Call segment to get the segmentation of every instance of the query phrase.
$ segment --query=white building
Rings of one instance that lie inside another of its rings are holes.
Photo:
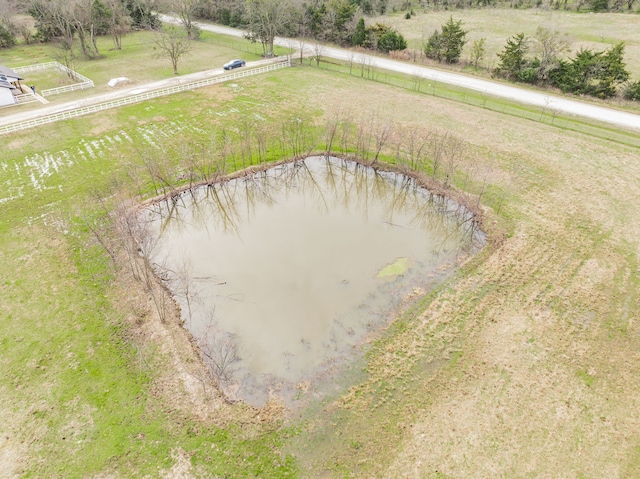
[[[12,92],[16,89],[12,84],[11,85],[8,81],[0,79],[0,107],[10,105],[16,103],[16,99]]]
[[[2,65],[0,65],[0,107],[17,103],[13,93],[22,93],[22,87],[20,84],[20,80],[24,80],[19,75],[9,68]]]

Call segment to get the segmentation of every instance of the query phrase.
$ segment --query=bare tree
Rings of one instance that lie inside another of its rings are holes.
[[[299,59],[299,63],[302,65],[304,57],[308,52],[308,48],[305,39],[302,38],[298,40],[297,49],[298,47]]]
[[[361,77],[366,77],[367,79],[371,78],[374,61],[373,57],[369,55],[360,55],[359,59],[361,64]]]
[[[171,281],[172,285],[172,291],[174,292],[175,296],[184,301],[187,307],[187,316],[189,321],[193,318],[193,309],[194,303],[199,299],[199,291],[193,276],[193,266],[187,259],[182,258],[177,269],[171,271],[172,275]]]
[[[540,55],[540,65],[538,69],[539,78],[543,80],[547,80],[550,72],[556,68],[559,62],[561,55],[569,50],[569,41],[567,36],[557,31],[552,31],[543,27],[538,27],[534,36],[536,47]]]
[[[430,143],[432,160],[432,172],[433,178],[437,178],[438,172],[444,157],[446,156],[446,149],[449,133],[445,132],[444,134],[433,133]]]
[[[67,43],[63,41],[59,45],[56,56],[56,60],[63,65],[67,67],[66,74],[70,79],[76,81],[77,77],[75,72],[76,70],[76,58],[72,46],[67,45]]]
[[[340,120],[339,114],[336,113],[333,117],[328,120],[325,129],[325,156],[328,158],[332,151],[333,145],[337,132]]]
[[[343,154],[349,152],[350,144],[351,134],[353,127],[352,117],[349,111],[345,116],[341,118],[340,123],[340,128],[341,132],[340,139],[340,147]]]
[[[421,171],[425,169],[424,160],[425,149],[429,141],[429,137],[421,132],[417,128],[413,128],[406,132],[405,138],[406,152],[410,168],[417,171]]]
[[[71,15],[71,21],[80,42],[81,51],[85,57],[93,58],[100,54],[97,45],[96,23],[102,20],[101,16],[102,12],[97,9],[97,3],[93,0],[74,0],[73,2],[69,2],[69,6]]]
[[[131,31],[131,18],[125,4],[119,0],[106,0],[106,5],[110,12],[109,21],[109,31],[112,37],[116,50],[122,50],[122,37]]]
[[[289,0],[247,0],[246,7],[246,18],[248,23],[247,27],[248,31],[246,38],[254,42],[259,41],[263,46],[264,55],[267,57],[274,57],[274,51],[273,47],[275,37],[285,31],[292,13],[292,7]]]
[[[483,59],[486,52],[486,48],[485,46],[486,42],[486,38],[481,38],[481,39],[473,41],[471,51],[471,61],[474,66],[474,68],[478,69],[478,63]]]
[[[186,32],[175,27],[165,27],[162,32],[158,33],[153,41],[159,50],[157,57],[168,57],[172,64],[174,74],[178,74],[178,63],[181,57],[190,52],[191,48],[191,42]]]
[[[352,75],[353,67],[353,66],[356,61],[357,55],[355,51],[350,49],[348,57],[349,69],[349,74]]]
[[[41,23],[47,26],[48,30],[60,38],[61,50],[68,52],[68,56],[73,56],[73,44],[75,31],[73,24],[73,15],[72,13],[73,3],[65,0],[34,0],[30,10],[33,16]]]
[[[203,333],[196,340],[205,363],[212,375],[222,386],[232,380],[235,363],[239,362],[237,339],[234,335],[225,332],[219,329],[214,315],[214,310],[209,311],[209,318]]]
[[[134,201],[126,197],[121,199],[111,213],[114,227],[114,231],[125,254],[126,262],[134,278],[142,283],[152,300],[161,321],[165,321],[171,304],[171,295],[160,279],[166,276],[166,269],[160,264],[153,262],[157,255],[158,237],[148,224],[142,220],[137,209],[133,208]]]
[[[450,134],[446,146],[445,155],[445,174],[444,183],[445,187],[449,187],[454,181],[459,166],[463,159],[465,151],[465,143],[459,138]]]
[[[375,138],[375,142],[376,148],[375,155],[372,161],[374,164],[378,159],[380,154],[384,146],[387,142],[391,136],[393,132],[393,126],[392,122],[387,120],[380,124],[378,124],[373,133]]]
[[[415,71],[412,75],[411,77],[413,82],[413,89],[416,91],[420,92],[422,83],[424,79],[420,73],[419,71]]]
[[[197,10],[200,6],[202,0],[172,0],[172,7],[180,18],[190,39],[196,39],[199,37],[200,31],[198,27],[194,24],[194,17]]]
[[[21,36],[26,44],[30,44],[34,41],[33,29],[31,23],[28,19],[21,18],[14,20],[13,24],[16,32],[16,33]]]
[[[319,66],[320,62],[325,51],[325,46],[317,42],[316,42],[312,45],[311,50],[310,60],[316,61],[316,66]]]

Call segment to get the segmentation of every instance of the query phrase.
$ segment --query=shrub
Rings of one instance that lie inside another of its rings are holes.
[[[590,49],[581,49],[571,61],[561,61],[557,69],[550,73],[550,79],[552,83],[563,91],[578,94],[584,94],[601,98],[609,98],[615,95],[617,85],[628,80],[629,74],[625,67],[623,59],[624,51],[624,43],[619,43],[608,50],[595,52]]]
[[[368,48],[377,49],[386,53],[390,51],[401,50],[405,49],[407,47],[407,43],[403,36],[397,32],[391,27],[385,24],[377,23],[376,24],[369,26],[366,30],[364,46]]]
[[[16,38],[14,34],[6,27],[0,23],[0,48],[8,48],[16,45]]]
[[[381,35],[378,40],[378,49],[386,53],[390,51],[399,50],[403,50],[407,48],[407,43],[403,36],[395,31],[391,30]]]
[[[589,3],[590,6],[592,11],[595,12],[608,11],[609,9],[609,1],[607,0],[590,0]]]
[[[636,81],[630,83],[625,86],[623,95],[625,99],[636,101],[640,101],[640,81]]]

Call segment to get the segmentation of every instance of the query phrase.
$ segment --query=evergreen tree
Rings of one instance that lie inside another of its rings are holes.
[[[640,81],[635,81],[627,85],[624,91],[624,98],[630,100],[636,101],[640,101]]]
[[[451,16],[448,21],[441,26],[442,32],[435,31],[433,35],[428,40],[424,50],[427,57],[438,61],[452,64],[458,62],[462,53],[462,49],[467,42],[466,35],[469,32],[462,29],[462,20],[454,21]]]
[[[366,36],[366,31],[364,18],[361,17],[358,22],[354,33],[352,37],[352,46],[363,46],[365,42]]]
[[[589,49],[581,49],[572,60],[561,62],[557,70],[553,71],[550,76],[552,83],[563,91],[578,94],[584,94],[601,98],[608,98],[614,96],[618,85],[628,80],[629,74],[623,59],[624,53],[624,43],[620,43],[605,51],[595,52]]]
[[[522,72],[527,65],[527,61],[525,57],[528,50],[528,41],[523,32],[509,38],[503,51],[497,54],[500,60],[499,64],[494,70],[494,74],[510,80],[519,80]]]
[[[443,48],[441,36],[440,32],[437,29],[429,38],[424,48],[424,52],[426,57],[441,62],[443,58]]]
[[[407,48],[407,43],[403,36],[394,30],[389,30],[391,31],[386,32],[379,37],[377,45],[379,50],[386,53],[390,51],[399,50],[403,50]]]

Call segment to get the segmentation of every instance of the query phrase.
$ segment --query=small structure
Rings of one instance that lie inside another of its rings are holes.
[[[24,79],[11,69],[5,66],[0,65],[0,78],[5,77],[4,79],[10,83],[19,90],[22,91],[22,88],[19,81]]]
[[[11,105],[15,104],[17,101],[13,93],[16,89],[12,84],[7,81],[0,78],[0,107]]]
[[[23,80],[23,78],[6,66],[0,65],[0,107],[15,104],[17,101],[15,97],[14,90],[17,90],[16,94],[22,93],[22,87],[19,80]]]

